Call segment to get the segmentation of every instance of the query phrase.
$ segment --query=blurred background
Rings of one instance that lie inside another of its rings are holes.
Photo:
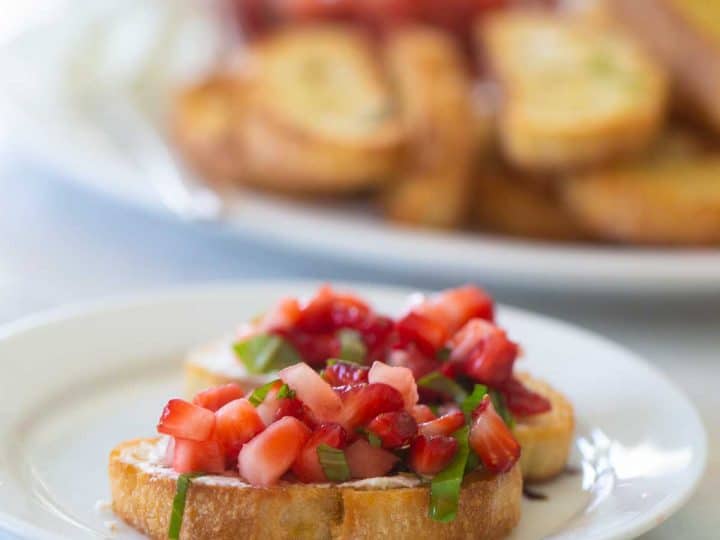
[[[720,6],[705,0],[514,1],[510,0],[135,0],[116,1],[30,0],[1,3],[0,46],[0,321],[5,322],[40,310],[117,294],[217,280],[301,278],[379,282],[434,289],[472,280],[488,287],[501,301],[541,311],[608,335],[656,363],[689,394],[702,413],[711,436],[710,464],[706,480],[690,504],[647,538],[713,538],[720,478],[720,398],[710,382],[719,381],[720,279]]]

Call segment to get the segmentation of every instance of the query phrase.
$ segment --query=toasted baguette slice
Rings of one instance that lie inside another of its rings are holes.
[[[245,174],[242,153],[242,143],[236,126],[242,124],[243,100],[246,93],[241,78],[215,74],[195,85],[184,88],[178,94],[174,103],[170,129],[172,138],[188,164],[206,180],[219,187],[223,187],[234,184]]]
[[[441,31],[424,27],[409,27],[397,31],[390,37],[385,47],[385,57],[388,70],[398,96],[400,112],[408,137],[405,168],[398,179],[383,194],[384,206],[389,217],[399,221],[441,227],[456,227],[464,222],[469,209],[470,174],[477,147],[488,143],[477,139],[482,131],[484,136],[488,129],[481,129],[472,121],[474,117],[470,82],[462,55],[453,39]]]
[[[563,196],[568,206],[580,223],[597,236],[608,240],[637,243],[677,245],[708,244],[720,244],[720,158],[709,156],[679,160],[665,160],[655,163],[642,163],[593,172],[566,182],[563,188]]]
[[[241,127],[246,151],[248,174],[247,180],[265,187],[287,191],[322,192],[348,192],[376,185],[387,180],[399,159],[403,135],[394,104],[368,40],[361,33],[346,26],[321,26],[294,27],[271,35],[250,48],[248,64],[249,91],[245,118]]]
[[[429,488],[406,478],[400,481],[375,479],[342,485],[285,483],[271,488],[254,488],[236,478],[213,476],[195,478],[188,491],[180,539],[234,540],[241,537],[250,540],[281,540],[325,539],[352,540],[390,538],[479,540],[504,538],[519,522],[522,484],[520,468],[516,465],[510,472],[495,477],[478,471],[467,477],[462,488],[458,517],[451,523],[439,523],[428,518]],[[155,464],[151,458],[156,440],[140,439],[119,444],[110,455],[109,472],[113,510],[125,521],[153,539],[166,539],[177,477],[173,471]]]
[[[553,192],[542,188],[533,182],[521,182],[516,178],[517,174],[502,168],[486,167],[477,174],[473,210],[474,225],[481,230],[510,235],[540,239],[568,241],[579,240],[586,236]]]
[[[610,0],[609,4],[618,21],[639,37],[670,71],[676,84],[681,100],[692,108],[695,114],[720,133],[720,4],[711,0]]]
[[[536,170],[566,170],[602,163],[612,158],[634,153],[646,147],[658,131],[663,121],[667,91],[666,73],[629,38],[604,26],[590,24],[574,19],[536,13],[515,12],[495,15],[479,27],[478,36],[484,42],[492,69],[502,88],[503,102],[498,121],[502,147],[508,159],[516,166]]]
[[[522,373],[521,378],[525,384],[551,401],[553,408],[551,412],[530,417],[517,417],[514,432],[522,447],[521,462],[523,477],[532,480],[545,480],[560,473],[566,465],[572,441],[574,426],[574,418],[572,406],[562,394],[552,389],[549,385]],[[190,353],[185,364],[185,386],[188,397],[211,386],[234,382],[248,391],[276,377],[272,374],[259,376],[250,376],[232,355],[229,342],[218,342]]]

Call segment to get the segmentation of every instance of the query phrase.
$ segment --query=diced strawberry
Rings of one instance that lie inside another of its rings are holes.
[[[427,355],[420,350],[415,343],[409,343],[399,348],[395,348],[389,352],[386,363],[393,366],[401,366],[410,369],[415,379],[418,380],[429,373],[440,368],[443,364],[433,355]]]
[[[367,429],[379,437],[384,448],[392,449],[401,447],[409,444],[411,440],[418,432],[418,425],[414,418],[406,411],[397,411],[393,412],[383,413],[377,416],[368,424]]]
[[[461,410],[458,404],[454,402],[445,402],[447,403],[440,404],[437,408],[437,412],[438,416],[444,416],[448,414],[455,413],[461,411]]]
[[[244,445],[240,451],[238,458],[238,470],[241,477],[254,486],[269,486],[275,484],[281,476],[288,471],[297,458],[310,435],[310,430],[301,422],[293,417],[284,417],[271,425]]]
[[[369,383],[383,383],[393,387],[402,395],[405,408],[410,411],[418,401],[418,396],[417,385],[412,373],[408,368],[397,366],[392,366],[376,361],[371,367],[368,377]]]
[[[370,310],[367,304],[355,296],[347,293],[337,293],[327,285],[320,288],[316,294],[303,309],[296,326],[298,330],[311,333],[330,333],[341,327],[351,326],[350,322],[366,315]]]
[[[179,473],[201,472],[208,473],[222,473],[225,468],[225,458],[220,444],[216,440],[203,441],[199,441],[177,438],[174,441],[172,466],[175,471]]]
[[[286,416],[291,416],[297,418],[307,425],[311,429],[315,429],[317,422],[309,409],[300,399],[287,397],[279,399],[279,406],[275,413],[274,418],[275,421]]]
[[[322,374],[324,379],[332,386],[340,386],[357,383],[367,383],[369,368],[355,364],[343,362],[339,362],[326,367]]]
[[[281,370],[279,376],[291,389],[295,391],[297,396],[312,412],[315,418],[321,422],[329,422],[336,421],[343,405],[340,398],[326,381],[307,364],[299,363]]]
[[[300,318],[301,312],[299,302],[294,298],[284,298],[279,301],[275,308],[267,313],[262,319],[261,325],[264,330],[269,330],[288,329],[294,327]]]
[[[234,383],[230,383],[225,385],[209,388],[196,394],[193,400],[194,404],[212,411],[216,411],[226,404],[232,401],[243,397],[244,393],[240,386]]]
[[[365,384],[360,384],[345,386],[336,388],[338,395],[342,400],[342,411],[340,415],[341,423],[349,433],[354,433],[355,429],[365,425],[378,415],[382,413],[402,410],[404,404],[402,396],[395,388],[383,383]]]
[[[282,337],[290,343],[298,352],[305,362],[316,368],[323,366],[329,358],[337,358],[341,352],[341,343],[334,333],[322,334],[313,334],[294,329],[288,330],[275,330],[274,333]]]
[[[281,381],[277,381],[270,389],[263,400],[256,408],[257,411],[260,417],[266,426],[269,425],[275,421],[277,413],[281,406],[282,401],[286,398],[278,398],[277,395],[283,384]]]
[[[418,424],[429,421],[433,420],[437,417],[433,412],[427,405],[422,404],[418,404],[413,407],[411,414],[415,419]]]
[[[175,437],[197,441],[205,441],[211,437],[215,424],[215,415],[209,410],[181,399],[171,399],[166,405],[163,411],[157,426],[158,432],[174,436]]]
[[[322,425],[315,430],[306,442],[292,467],[292,471],[301,481],[306,483],[319,482],[327,482],[328,480],[318,458],[317,449],[322,443],[334,448],[343,448],[346,443],[347,436],[345,431],[340,425],[332,423]]]
[[[367,361],[381,360],[385,358],[387,348],[393,334],[395,323],[390,318],[373,314],[352,325],[351,328],[359,332],[362,336],[367,349]]]
[[[511,377],[514,362],[518,353],[518,348],[516,344],[508,339],[505,331],[491,323],[481,319],[472,319],[450,340],[451,351],[450,362],[462,365],[462,370],[470,377],[476,381],[493,386],[500,386]]]
[[[520,446],[503,420],[496,412],[489,397],[487,395],[473,413],[473,422],[471,426],[469,438],[469,445],[478,456],[486,469],[493,473],[503,473],[509,471],[518,460],[521,452]]]
[[[508,408],[513,415],[524,416],[539,414],[550,411],[552,407],[551,402],[543,396],[534,392],[525,386],[521,381],[514,377],[512,377],[506,381],[498,389],[504,397]]]
[[[345,449],[345,456],[353,478],[358,479],[380,477],[388,474],[400,459],[392,453],[382,449],[371,446],[365,439],[360,438]]]
[[[236,459],[242,445],[264,429],[265,425],[254,407],[247,399],[241,398],[229,402],[216,411],[216,424],[214,438],[221,443],[227,458],[231,460]]]
[[[458,444],[456,438],[440,435],[430,436],[420,435],[414,439],[410,449],[409,460],[409,464],[412,470],[421,475],[432,475],[436,474],[445,468],[453,460],[458,448]]]
[[[471,285],[467,285],[459,288],[446,290],[414,307],[412,311],[426,317],[443,326],[449,336],[455,333],[472,318],[481,318],[489,321],[493,321],[493,302],[491,298],[486,292],[479,288]]]
[[[444,345],[449,336],[446,327],[430,318],[413,311],[401,318],[396,324],[396,330],[401,343],[416,343],[425,354],[431,356]]]
[[[457,411],[446,414],[436,419],[423,423],[418,426],[419,432],[426,436],[441,435],[449,436],[453,434],[465,424],[465,416],[461,411],[457,410]]]

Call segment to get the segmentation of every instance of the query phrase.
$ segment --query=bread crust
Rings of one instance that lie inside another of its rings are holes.
[[[461,496],[459,513],[456,520],[445,524],[432,521],[428,516],[429,488],[424,486],[386,489],[358,489],[347,487],[289,484],[268,488],[193,482],[188,490],[181,539],[207,540],[233,540],[241,536],[250,540],[318,539],[344,540],[388,538],[409,538],[421,540],[454,539],[502,539],[519,523],[522,483],[520,467],[516,465],[510,472],[495,477],[477,471],[466,478]],[[110,453],[109,471],[113,509],[120,518],[153,539],[166,539],[176,482],[175,476],[144,470],[139,464],[123,458],[126,453],[149,439],[123,442]]]
[[[532,170],[565,171],[605,163],[614,158],[634,154],[646,148],[663,124],[668,82],[664,71],[632,41],[611,29],[574,19],[538,14],[509,12],[494,16],[478,26],[478,38],[486,47],[491,67],[502,88],[503,101],[498,121],[503,152],[515,166]]]
[[[514,435],[522,447],[520,462],[524,480],[531,482],[539,482],[548,480],[560,474],[566,467],[571,449],[575,425],[573,406],[566,397],[546,383],[525,373],[519,373],[518,377],[527,387],[551,401],[552,409],[546,413],[524,417],[515,417]]]

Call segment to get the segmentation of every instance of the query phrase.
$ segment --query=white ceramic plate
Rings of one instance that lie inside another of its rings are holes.
[[[73,4],[73,17],[66,17],[67,7],[51,12],[44,24],[29,30],[0,50],[0,68],[5,75],[3,106],[15,140],[31,155],[58,168],[58,177],[120,201],[170,215],[168,207],[185,208],[194,199],[176,185],[173,161],[164,142],[148,132],[147,126],[159,126],[172,88],[198,71],[220,46],[217,31],[195,2],[149,2],[142,0],[89,3],[76,0],[55,1],[49,4]],[[450,279],[475,279],[490,284],[598,292],[616,291],[661,294],[720,291],[720,250],[672,250],[550,244],[487,235],[405,228],[386,223],[369,208],[337,203],[333,205],[291,203],[245,191],[232,199],[216,222],[230,232],[356,262],[425,276],[441,274]],[[187,178],[182,182],[197,195],[198,184]]]
[[[263,310],[282,295],[309,295],[316,286],[304,282],[194,288],[34,317],[0,331],[0,525],[32,538],[82,538],[109,534],[108,525],[116,525],[115,539],[138,538],[137,534],[117,521],[108,510],[96,510],[96,502],[107,498],[106,462],[109,449],[124,439],[152,435],[158,414],[167,399],[181,392],[181,357],[188,348],[226,333],[231,327]],[[545,378],[568,395],[576,409],[578,424],[573,462],[578,471],[536,489],[549,497],[546,501],[524,501],[522,520],[512,539],[621,539],[634,537],[662,522],[688,498],[705,466],[706,438],[696,410],[670,382],[639,358],[604,339],[561,322],[502,306],[498,317],[527,353],[519,366]],[[366,296],[382,311],[395,313],[407,303],[407,290],[358,286],[352,288]]]

